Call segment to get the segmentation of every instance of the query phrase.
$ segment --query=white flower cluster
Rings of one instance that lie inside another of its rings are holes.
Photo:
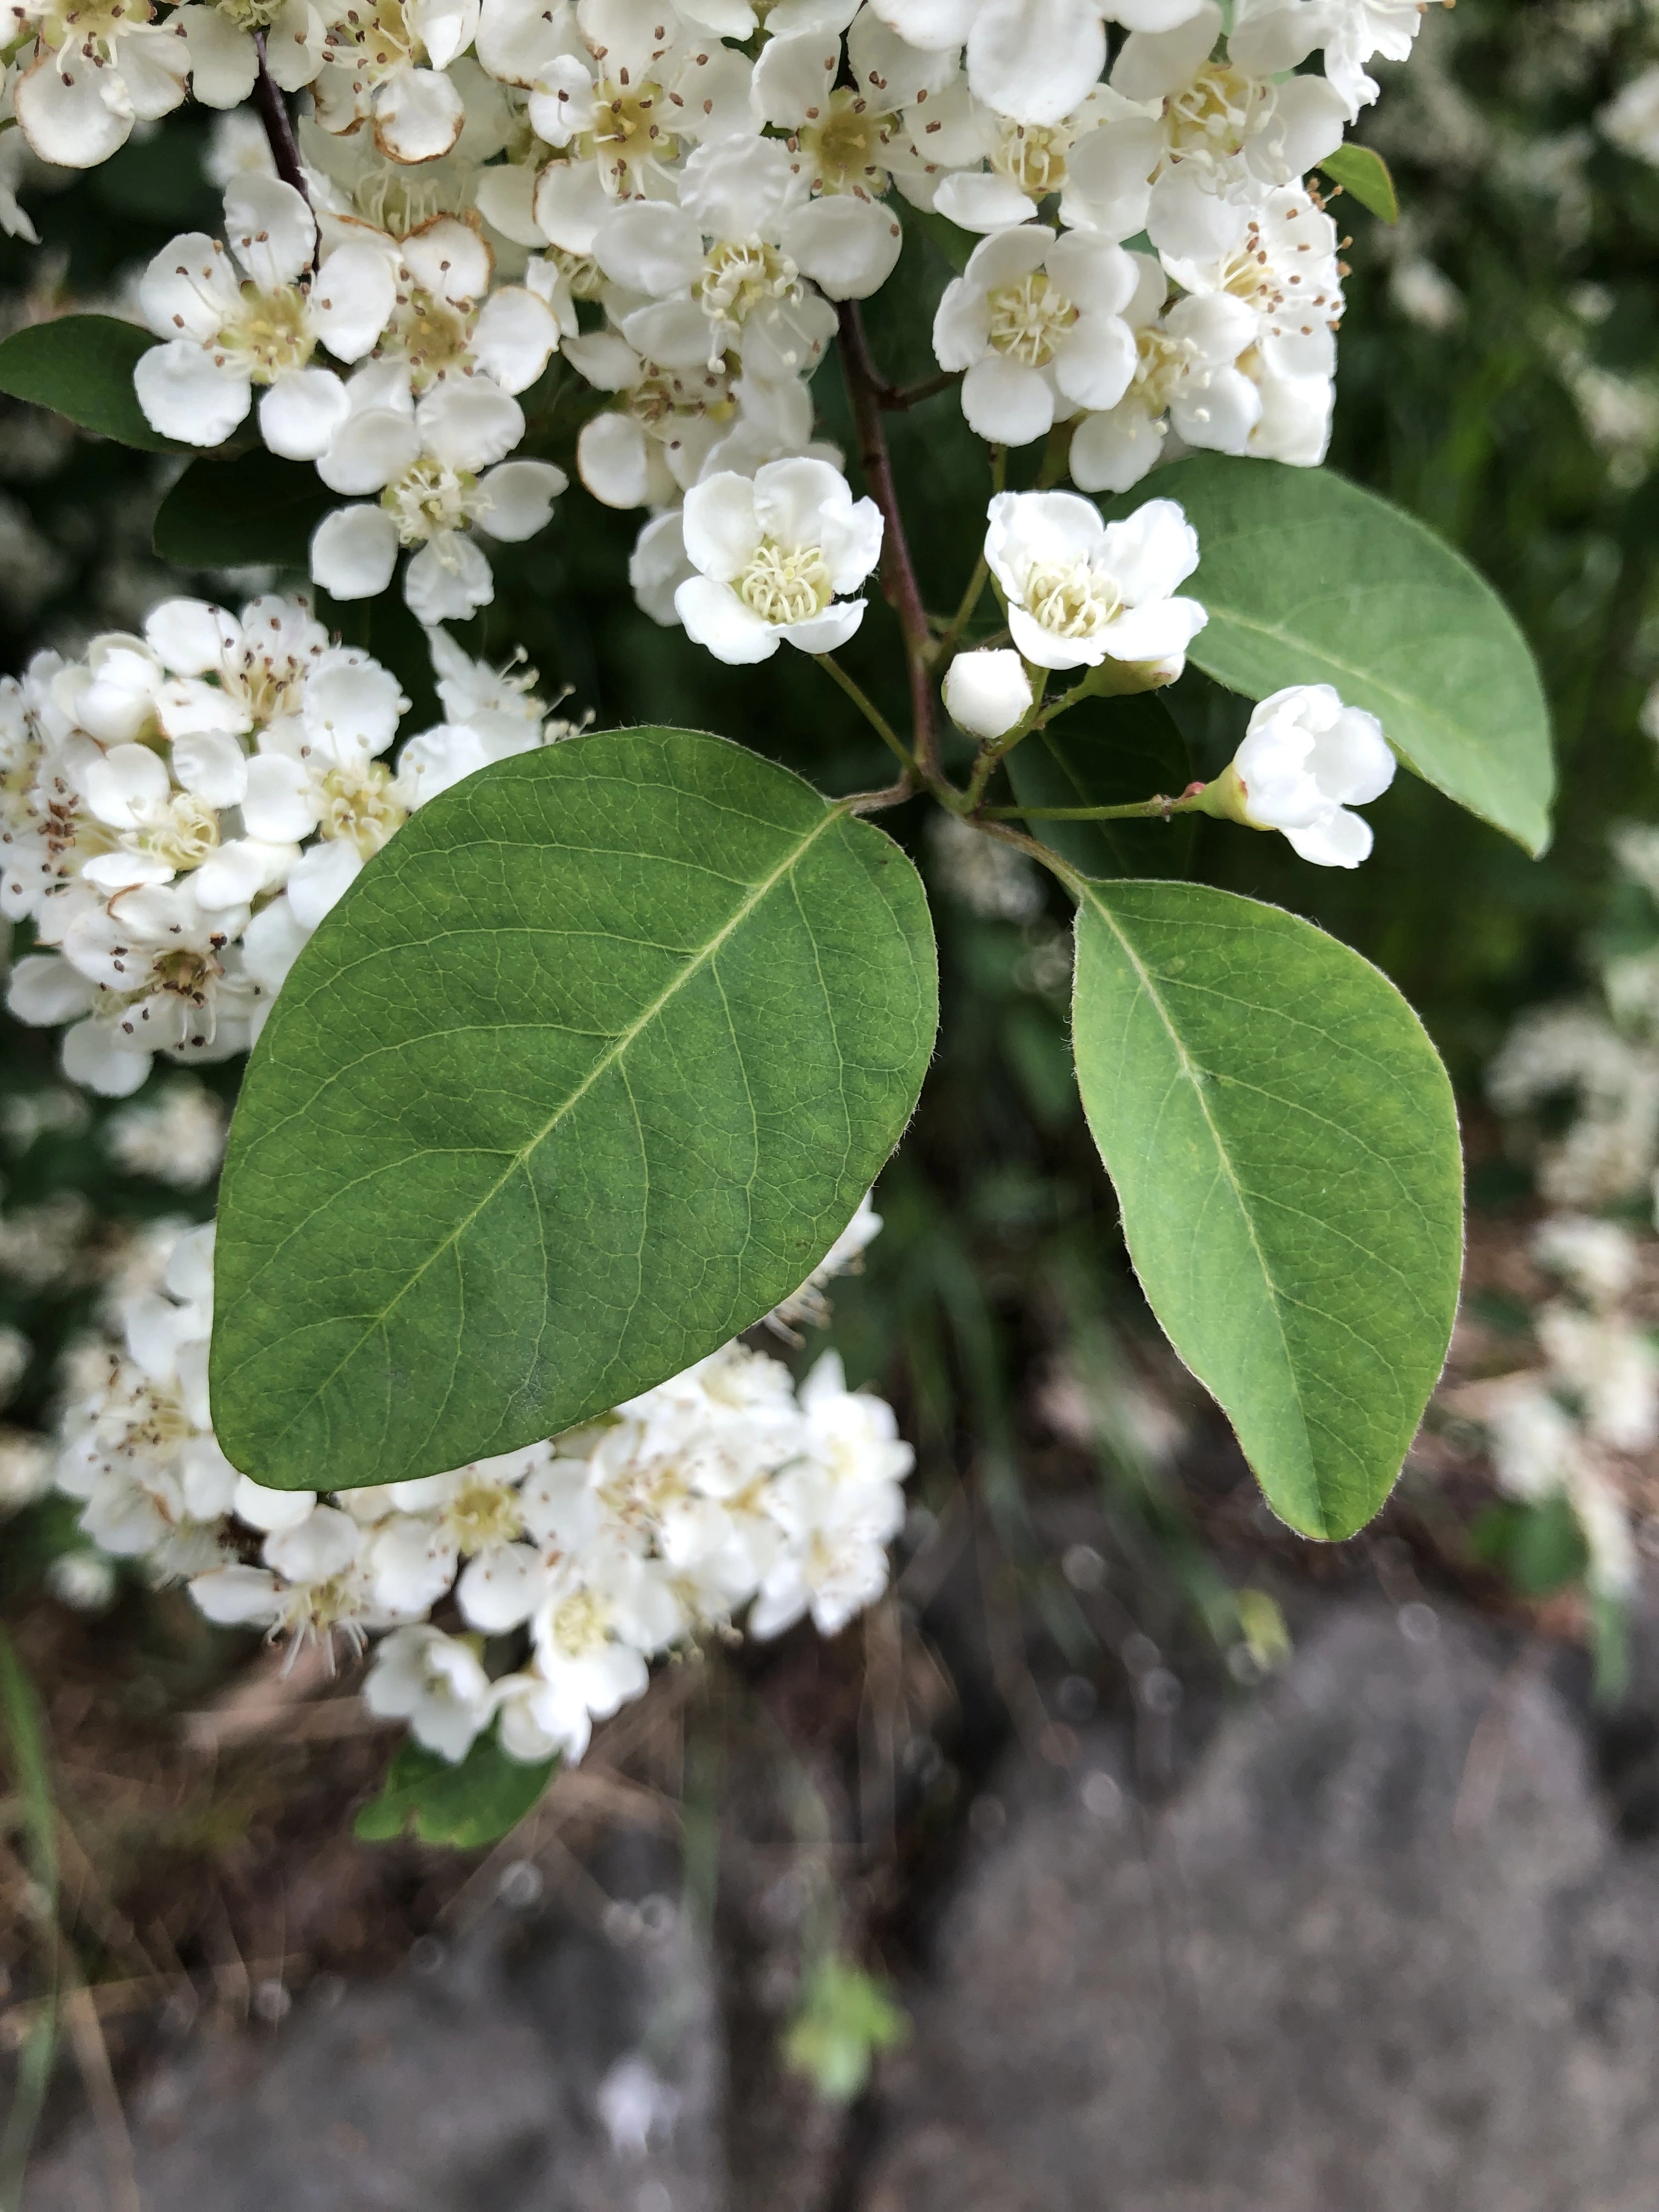
[[[1617,1223],[1563,1213],[1546,1219],[1534,1237],[1534,1256],[1571,1295],[1547,1301],[1532,1317],[1545,1366],[1483,1387],[1489,1403],[1486,1422],[1495,1473],[1504,1492],[1528,1504],[1565,1496],[1583,1532],[1589,1557],[1586,1579],[1593,1593],[1613,1601],[1627,1601],[1636,1583],[1636,1559],[1619,1463],[1621,1458],[1650,1453],[1659,1440],[1659,1362],[1650,1332],[1624,1306],[1640,1274],[1640,1252],[1635,1238]]]
[[[827,483],[841,457],[815,442],[809,382],[837,327],[836,304],[869,297],[892,275],[902,242],[895,197],[981,237],[937,313],[933,343],[974,429],[996,444],[1024,445],[1068,423],[1071,476],[1084,490],[1127,489],[1158,460],[1170,428],[1187,444],[1314,465],[1327,446],[1342,276],[1336,228],[1304,181],[1377,91],[1365,64],[1410,52],[1419,0],[1235,0],[1227,19],[1215,0],[187,0],[160,21],[147,0],[7,0],[12,59],[3,94],[30,144],[50,161],[88,167],[186,96],[234,110],[268,70],[267,105],[304,88],[298,140],[277,156],[242,144],[226,162],[225,240],[186,234],[155,257],[140,297],[158,344],[137,366],[138,398],[159,432],[204,447],[222,442],[252,404],[270,451],[313,464],[344,504],[316,533],[312,575],[340,599],[386,590],[406,548],[404,591],[422,622],[459,619],[490,599],[494,580],[476,535],[516,541],[540,530],[566,480],[550,461],[514,456],[527,431],[519,399],[556,353],[610,403],[585,426],[577,461],[589,490],[612,507],[650,509],[632,564],[641,603],[732,660],[757,660],[780,639],[824,651],[857,625],[856,589],[880,553],[880,523]],[[1108,21],[1124,27],[1107,80]]]
[[[416,806],[472,769],[568,733],[529,692],[530,677],[495,675],[435,630],[430,642],[447,721],[405,742],[393,769],[385,759],[408,703],[391,673],[358,648],[333,645],[303,600],[264,596],[235,615],[198,599],[173,599],[155,609],[142,635],[103,635],[75,662],[37,653],[21,679],[0,678],[0,914],[32,924],[39,950],[14,964],[7,1004],[25,1023],[66,1027],[62,1062],[70,1078],[106,1096],[125,1097],[143,1084],[157,1053],[175,1060],[221,1061],[248,1048],[300,948],[360,870]]]
[[[202,1611],[214,1622],[376,1646],[363,1695],[376,1713],[407,1719],[418,1741],[454,1760],[498,1717],[502,1746],[523,1760],[580,1757],[592,1724],[644,1690],[652,1658],[698,1637],[728,1634],[745,1606],[748,1633],[771,1638],[809,1615],[823,1634],[835,1634],[884,1590],[912,1458],[886,1403],[847,1388],[837,1355],[823,1355],[798,1391],[781,1362],[733,1344],[580,1431],[427,1480],[319,1496],[266,1490],[238,1474],[219,1449],[210,1424],[206,1380],[214,1232],[212,1225],[152,1237],[149,1274],[113,1304],[107,1338],[74,1354],[57,1447],[57,1486],[82,1502],[81,1528],[107,1555],[143,1561],[158,1581],[185,1579]],[[850,1263],[880,1225],[866,1199],[853,1224],[783,1313],[820,1316],[824,1279]],[[491,1680],[480,1656],[485,1638],[521,1637],[523,1663]],[[441,1605],[459,1617],[454,1633],[428,1618]]]

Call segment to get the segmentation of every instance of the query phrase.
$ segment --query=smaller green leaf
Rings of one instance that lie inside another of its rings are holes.
[[[133,371],[137,360],[158,342],[149,331],[130,323],[103,315],[76,315],[28,325],[0,342],[0,392],[52,410],[83,428],[138,449],[167,452],[187,450],[155,431],[142,411],[133,387]]]
[[[1091,701],[1071,711],[1061,724],[1030,735],[1008,757],[1009,775],[1018,803],[1035,806],[1103,806],[1135,802],[1156,795],[1179,796],[1193,776],[1187,743],[1162,700],[1152,692],[1116,699]],[[1194,817],[1183,817],[1168,823],[1154,820],[1097,823],[1035,820],[1028,825],[1031,834],[1091,878],[1184,876],[1188,871],[1196,825]]]
[[[910,2035],[909,2017],[893,2002],[882,1984],[856,1966],[831,1955],[822,1958],[808,1974],[800,2007],[784,2037],[783,2052],[787,2068],[809,2080],[826,2102],[851,2104],[867,2085],[876,2055],[902,2045]]]
[[[1398,222],[1401,211],[1397,192],[1390,170],[1382,157],[1369,147],[1346,142],[1318,165],[1323,173],[1370,212],[1390,226]]]
[[[532,1809],[551,1779],[559,1761],[527,1764],[507,1756],[492,1732],[477,1738],[463,1760],[453,1764],[407,1738],[392,1759],[380,1795],[362,1808],[355,1822],[355,1833],[361,1841],[391,1841],[411,1829],[421,1842],[470,1850],[483,1847],[503,1837]]]
[[[1534,1504],[1500,1501],[1489,1507],[1475,1522],[1469,1534],[1476,1555],[1502,1570],[1521,1595],[1539,1600],[1581,1578],[1589,1565],[1589,1549],[1577,1514],[1565,1494],[1560,1492]]]
[[[229,459],[200,458],[185,469],[161,504],[154,524],[153,547],[159,559],[188,569],[266,564],[305,569],[308,565],[311,536],[323,516],[340,503],[337,496],[323,485],[312,465],[287,460],[258,448]]]

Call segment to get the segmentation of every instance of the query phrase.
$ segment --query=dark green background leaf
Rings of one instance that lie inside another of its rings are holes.
[[[818,1262],[897,1141],[915,1105],[937,1024],[936,962],[924,892],[910,861],[881,831],[830,806],[796,775],[712,736],[659,729],[598,733],[499,764],[434,799],[369,865],[299,958],[248,1066],[221,1190],[212,1397],[216,1431],[233,1462],[274,1486],[343,1488],[433,1473],[556,1432],[671,1376],[760,1318]]]
[[[182,568],[205,568],[266,563],[307,569],[311,537],[321,518],[342,502],[323,484],[312,465],[283,459],[260,448],[228,459],[200,458],[185,470],[161,502],[154,524],[154,549],[159,558]]]
[[[1204,453],[1158,471],[1155,490],[1182,503],[1200,537],[1201,567],[1183,588],[1209,609],[1210,621],[1191,645],[1189,659],[1220,683],[1257,700],[1292,684],[1330,683],[1347,702],[1376,714],[1400,758],[1424,779],[1536,854],[1547,845],[1554,781],[1547,709],[1532,655],[1511,615],[1474,569],[1421,522],[1332,472]],[[1109,504],[1108,513],[1127,514],[1146,497],[1146,487]]]
[[[0,392],[55,411],[84,428],[141,449],[166,452],[188,450],[154,431],[144,416],[133,390],[132,374],[137,359],[158,342],[149,331],[130,323],[103,315],[76,315],[25,326],[0,343]]]
[[[514,1759],[501,1749],[492,1731],[476,1739],[463,1760],[453,1764],[408,1738],[401,1744],[390,1765],[380,1795],[359,1811],[354,1832],[362,1841],[391,1841],[411,1828],[420,1842],[462,1849],[482,1848],[506,1835],[533,1808],[556,1771],[558,1759],[533,1764]]]
[[[1338,1540],[1364,1526],[1385,1500],[1443,1363],[1457,1300],[1462,1255],[1461,1170],[1456,1117],[1448,1078],[1414,1014],[1384,976],[1339,942],[1282,911],[1196,884],[1084,884],[1079,918],[1073,1027],[1080,1086],[1091,1130],[1118,1191],[1129,1250],[1151,1305],[1182,1358],[1222,1404],[1274,1511],[1306,1535]]]
[[[1009,775],[1018,802],[1038,806],[1106,805],[1138,801],[1154,795],[1179,796],[1194,775],[1186,742],[1158,696],[1146,693],[1118,699],[1086,702],[1051,729],[1033,732],[1008,757]],[[1188,816],[1166,823],[1156,821],[1110,823],[1034,821],[1030,831],[1085,875],[1098,877],[1184,875],[1188,871],[1197,823]]]

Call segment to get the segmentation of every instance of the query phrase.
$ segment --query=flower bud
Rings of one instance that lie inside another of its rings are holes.
[[[1363,710],[1348,708],[1329,684],[1290,686],[1258,703],[1232,764],[1207,788],[1203,811],[1234,819],[1255,829],[1281,830],[1301,858],[1319,866],[1357,866],[1371,851],[1371,830],[1350,808],[1378,798],[1392,782],[1395,764],[1377,719]]]
[[[988,740],[1001,737],[1015,727],[1030,710],[1032,701],[1030,683],[1018,653],[1006,648],[963,653],[953,660],[945,677],[943,689],[945,705],[956,726],[969,736]]]

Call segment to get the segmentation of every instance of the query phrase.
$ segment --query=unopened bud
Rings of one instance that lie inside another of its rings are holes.
[[[957,655],[944,677],[944,700],[953,721],[967,735],[986,740],[1000,738],[1016,726],[1030,711],[1033,702],[1030,682],[1018,653],[1006,649],[973,651]]]
[[[1107,657],[1096,667],[1090,679],[1090,690],[1103,696],[1130,696],[1164,688],[1176,681],[1185,670],[1185,653],[1177,653],[1153,660],[1134,662],[1121,661]]]

